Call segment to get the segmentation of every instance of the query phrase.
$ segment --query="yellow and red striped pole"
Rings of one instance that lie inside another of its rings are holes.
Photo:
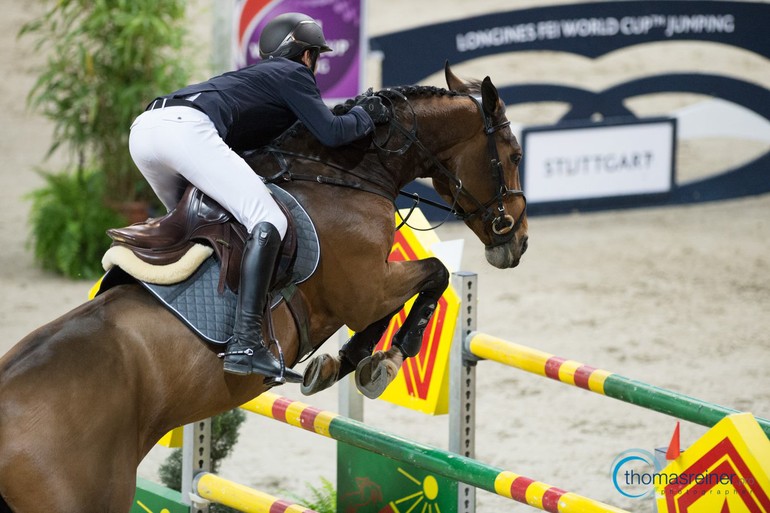
[[[299,504],[286,501],[212,474],[204,472],[196,475],[193,488],[199,496],[210,501],[232,508],[244,513],[318,513]]]
[[[399,461],[404,461],[428,471],[552,513],[628,513],[619,509],[517,474],[499,469],[460,455],[415,442],[365,425],[337,414],[315,408],[304,403],[269,393],[265,393],[245,404],[241,408]]]
[[[467,349],[475,357],[494,361],[597,393],[707,427],[711,427],[728,415],[741,412],[736,410],[704,401],[679,393],[627,378],[614,373],[508,341],[483,333],[471,333],[466,341]],[[756,418],[766,435],[770,438],[770,419]]]

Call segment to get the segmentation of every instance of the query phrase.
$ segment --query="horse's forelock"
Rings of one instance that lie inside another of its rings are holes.
[[[476,95],[476,94],[480,95],[481,93],[481,87],[482,81],[478,80],[473,80],[466,84],[467,89],[466,93],[469,94]]]

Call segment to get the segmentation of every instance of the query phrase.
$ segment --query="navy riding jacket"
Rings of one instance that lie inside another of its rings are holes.
[[[343,145],[358,139],[373,131],[375,124],[361,107],[355,107],[343,115],[334,115],[322,100],[314,75],[305,65],[283,58],[269,58],[242,69],[225,73],[204,82],[186,87],[164,97],[183,98],[200,93],[193,101],[195,105],[208,115],[227,144],[235,151],[254,149],[269,143],[299,119],[322,144],[333,147]]]

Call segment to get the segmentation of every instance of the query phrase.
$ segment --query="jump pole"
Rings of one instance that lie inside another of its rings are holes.
[[[552,513],[628,513],[623,510],[604,504],[509,471],[505,471],[457,454],[403,438],[328,411],[321,410],[301,402],[266,392],[242,406],[244,409],[329,438],[400,461],[408,463],[428,471]]]
[[[550,378],[586,390],[704,426],[711,427],[728,415],[741,412],[737,410],[714,404],[683,394],[635,380],[572,360],[567,359],[482,333],[473,332],[465,340],[466,358],[491,360],[528,372]],[[756,417],[757,421],[766,435],[770,439],[770,420]]]
[[[283,500],[207,472],[202,472],[195,476],[192,487],[201,498],[232,508],[244,513],[318,513],[299,504]]]

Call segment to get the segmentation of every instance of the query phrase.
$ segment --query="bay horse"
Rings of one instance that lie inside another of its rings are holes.
[[[0,359],[0,512],[125,513],[130,509],[135,491],[137,465],[168,430],[233,409],[268,389],[262,375],[240,376],[225,373],[214,351],[138,284],[133,283],[116,286],[26,336]],[[324,148],[301,127],[282,137],[271,149],[251,157],[250,164],[264,176],[292,174],[284,187],[297,197],[317,226],[322,255],[316,273],[298,287],[310,316],[310,338],[318,347],[343,325],[365,335],[364,345],[380,334],[382,323],[414,295],[427,298],[422,304],[427,310],[448,284],[449,273],[437,258],[406,262],[387,261],[394,238],[394,197],[404,185],[420,177],[431,178],[435,188],[486,247],[486,259],[497,268],[516,267],[527,246],[526,206],[519,182],[520,147],[509,128],[502,101],[490,79],[465,83],[445,67],[448,89],[411,85],[377,92],[393,109],[392,124],[380,126],[369,140],[338,149]],[[286,306],[273,312],[274,329],[288,365],[294,365],[299,357],[297,329]],[[368,363],[372,376],[381,361]],[[300,179],[304,175],[320,177],[311,181]]]

